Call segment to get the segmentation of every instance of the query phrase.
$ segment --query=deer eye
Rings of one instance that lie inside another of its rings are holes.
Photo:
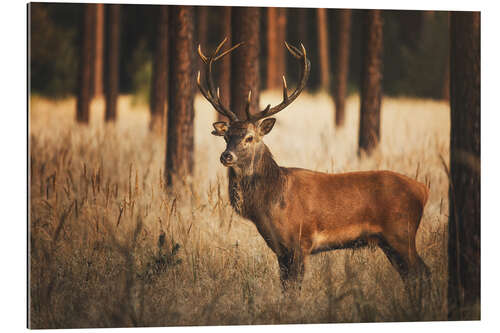
[[[248,143],[253,141],[253,137],[252,136],[248,136],[250,137],[247,137],[245,141]]]

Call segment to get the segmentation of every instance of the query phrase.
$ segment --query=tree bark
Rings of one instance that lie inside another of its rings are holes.
[[[402,10],[397,14],[398,24],[398,35],[400,43],[408,47],[413,51],[417,51],[418,47],[422,30],[423,23],[424,11]]]
[[[92,31],[93,4],[86,4],[83,12],[81,36],[81,46],[79,76],[79,89],[77,103],[77,122],[84,123],[89,123],[89,113],[91,94],[90,87],[91,89],[91,69],[92,47],[91,43],[92,39],[91,33]]]
[[[168,187],[182,185],[192,173],[194,164],[193,156],[194,146],[193,130],[194,108],[194,79],[195,75],[194,48],[194,10],[192,6],[170,6],[169,11],[169,67],[168,108],[166,166],[165,170]]]
[[[104,51],[104,4],[95,4],[95,25],[94,48],[94,85],[93,93],[94,97],[101,97],[103,94],[103,85]]]
[[[450,67],[449,52],[445,57],[445,70],[443,80],[443,82],[442,99],[446,101],[450,101]]]
[[[232,55],[230,53],[220,60],[219,69],[220,67],[220,85],[221,97],[223,105],[229,107],[230,103],[231,91],[231,59]],[[223,28],[222,35],[224,38],[228,37],[227,46],[232,45],[231,28],[231,6],[225,6],[221,7],[222,13]],[[228,119],[220,114],[219,112],[213,111],[216,112],[218,121],[227,121]]]
[[[120,5],[114,4],[107,6],[109,14],[108,21],[108,36],[107,40],[108,50],[108,56],[107,67],[108,71],[107,76],[106,98],[105,119],[107,121],[115,121],[117,112],[117,103],[119,91],[119,62],[120,28]]]
[[[208,13],[208,8],[205,6],[197,6],[196,8],[197,22],[197,44],[201,44],[202,48],[207,48],[207,35]]]
[[[94,85],[95,81],[95,64],[96,48],[95,50],[96,44],[96,26],[97,8],[96,4],[91,4],[92,9],[91,14],[91,27],[90,34],[91,52],[90,69],[91,67],[90,74],[90,104],[95,94],[95,89]]]
[[[268,50],[267,59],[267,80],[266,89],[280,89],[282,82],[281,76],[284,75],[286,63],[284,44],[286,36],[286,8],[269,7],[267,10],[267,52]]]
[[[328,30],[327,13],[327,9],[323,8],[317,8],[317,22],[318,40],[320,67],[320,80],[321,88],[327,90],[329,89],[330,77],[329,51],[328,38]]]
[[[337,127],[342,127],[345,122],[345,101],[347,93],[348,76],[349,68],[350,39],[351,27],[351,9],[340,9],[338,13],[338,22],[336,31],[337,43],[335,80],[333,96],[334,96],[335,110],[335,123]]]
[[[164,5],[160,5],[156,25],[157,27],[155,51],[153,65],[153,73],[152,77],[153,81],[151,92],[151,97],[150,114],[151,112],[150,129],[154,132],[160,134],[163,132],[163,124],[166,110],[167,94],[168,60],[168,6]]]
[[[449,101],[450,99],[450,47],[448,47],[446,51],[445,60],[445,70],[443,80],[443,84],[442,97],[445,101]],[[450,26],[450,14],[448,13],[446,21],[447,21],[447,29],[449,32]]]
[[[451,116],[450,159],[450,197],[448,255],[448,316],[450,320],[472,319],[476,321],[480,319],[480,195],[480,12],[452,12],[450,18],[450,96]]]
[[[287,37],[287,9],[282,7],[278,8],[277,43],[278,48],[277,52],[277,75],[275,84],[278,88],[282,86],[282,76],[285,75],[286,69],[286,55],[284,43]]]
[[[266,37],[267,41],[267,66],[266,89],[272,89],[276,88],[275,83],[277,74],[276,63],[276,57],[278,45],[277,44],[277,7],[268,7],[267,10],[267,33]]]
[[[259,111],[259,104],[260,82],[259,74],[260,34],[260,8],[256,7],[232,7],[232,31],[233,43],[245,42],[241,49],[237,50],[232,54],[231,63],[232,68],[231,73],[231,109],[235,112],[239,119],[246,119],[245,107],[249,91],[251,91],[252,97],[250,109],[252,113]]]
[[[305,44],[308,39],[308,35],[307,31],[308,31],[307,8],[297,8],[297,32],[298,42],[301,43]]]
[[[207,32],[208,30],[208,6],[195,6],[194,9],[195,21],[196,19],[194,40],[195,47],[201,46],[203,50],[208,50]],[[196,55],[195,65],[196,67],[195,71],[202,70],[204,65],[203,61]]]
[[[382,89],[381,85],[382,77],[382,49],[383,45],[382,24],[383,26],[380,10],[365,10],[363,13],[363,36],[362,55],[363,59],[361,73],[361,101],[359,135],[359,152],[363,151],[369,155],[371,154],[378,144],[380,139],[380,111],[382,96]]]

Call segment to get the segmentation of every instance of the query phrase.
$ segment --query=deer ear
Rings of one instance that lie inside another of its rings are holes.
[[[222,122],[217,122],[213,123],[213,126],[215,130],[210,133],[216,136],[224,136],[228,128],[228,124],[225,122],[224,122],[220,121]]]
[[[276,119],[274,118],[267,118],[260,123],[259,127],[259,131],[261,136],[267,135],[272,129],[276,121]]]

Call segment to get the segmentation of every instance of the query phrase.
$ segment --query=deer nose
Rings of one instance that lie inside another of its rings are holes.
[[[224,152],[223,152],[220,159],[222,164],[227,165],[233,163],[235,160],[234,155],[230,152],[226,151]]]

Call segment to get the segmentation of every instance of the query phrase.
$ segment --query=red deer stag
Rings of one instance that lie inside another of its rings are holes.
[[[262,138],[271,131],[276,121],[269,117],[281,111],[297,98],[306,85],[310,69],[310,64],[303,44],[300,48],[284,43],[290,54],[301,62],[301,70],[297,88],[289,96],[286,82],[283,76],[283,101],[274,107],[268,106],[262,111],[255,114],[250,113],[250,92],[246,104],[246,120],[240,120],[235,113],[222,105],[219,88],[215,88],[212,73],[214,63],[241,45],[240,43],[221,53],[225,39],[210,56],[205,56],[198,46],[199,55],[206,66],[205,87],[201,83],[200,71],[197,77],[197,83],[201,92],[217,111],[228,118],[230,123],[215,121],[213,135],[224,137],[227,147],[220,157],[221,163],[228,168],[230,203],[237,213],[253,222],[271,250],[277,255],[282,286],[286,290],[290,281],[300,285],[304,275],[306,258],[312,254],[335,249],[354,248],[374,243],[379,246],[399,273],[410,296],[412,290],[410,281],[413,276],[421,278],[429,275],[429,270],[416,251],[415,238],[428,196],[428,187],[406,176],[390,171],[375,171],[329,174],[297,168],[279,167]]]

